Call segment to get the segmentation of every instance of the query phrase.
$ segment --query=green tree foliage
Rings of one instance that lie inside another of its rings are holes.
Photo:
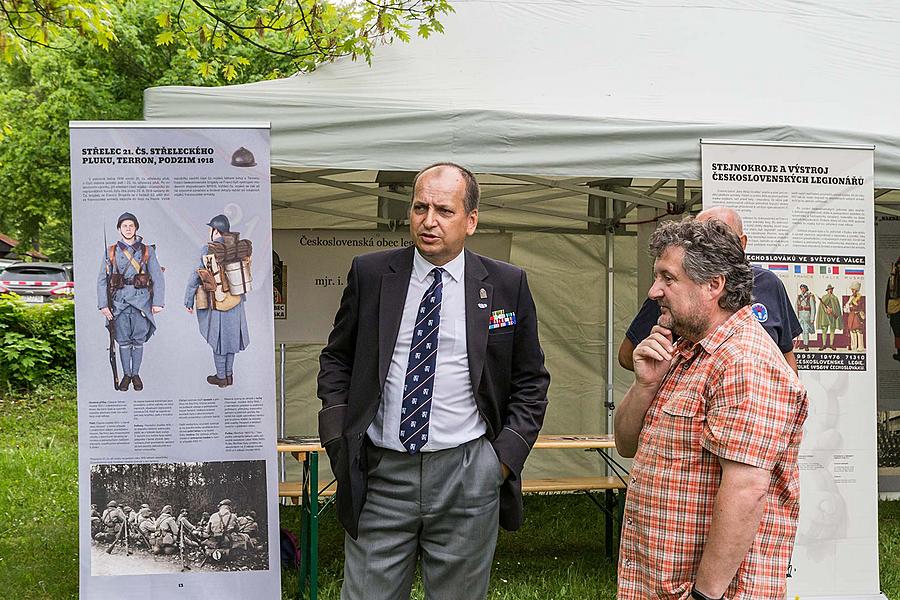
[[[262,51],[289,65],[291,71],[307,71],[319,64],[343,55],[371,61],[374,48],[380,42],[397,40],[408,41],[413,34],[425,37],[443,30],[438,18],[452,10],[447,0],[361,0],[350,2],[311,0],[179,0],[171,10],[160,11],[155,17],[160,30],[156,38],[157,44],[173,46],[197,67],[198,72],[205,79],[222,79],[232,82],[250,63],[249,52]],[[271,77],[278,76],[285,69],[277,67],[267,74]]]
[[[244,83],[312,69],[317,65],[343,55],[369,61],[379,42],[406,41],[413,35],[427,36],[442,31],[438,18],[452,10],[446,0],[325,1],[321,0],[79,0],[0,0],[0,54],[7,62],[0,61],[0,193],[0,230],[20,240],[21,245],[42,251],[55,260],[68,260],[71,255],[68,125],[69,120],[141,120],[143,89],[159,85],[215,85]]]
[[[279,58],[289,72],[310,70],[320,63],[342,56],[361,57],[370,62],[374,47],[381,42],[395,40],[408,41],[413,34],[425,37],[443,30],[438,18],[452,10],[447,0],[150,0],[139,4],[151,5],[157,31],[154,40],[157,45],[174,47],[192,64],[204,79],[233,81],[249,63],[248,49],[256,49]],[[119,29],[137,3],[129,0],[0,0],[0,54],[7,62],[28,57],[35,48],[70,48],[74,35],[105,49],[116,43]],[[285,69],[276,66],[268,75],[275,76]]]
[[[113,12],[107,0],[92,1],[46,0],[0,0],[0,56],[8,62],[26,56],[32,47],[59,48],[66,46],[67,33],[75,33],[106,49],[116,39],[113,30]]]
[[[28,305],[14,294],[1,294],[0,299],[0,397],[6,391],[22,388],[31,388],[54,377],[73,372],[75,365],[74,304],[72,300],[61,300],[39,305]]]
[[[0,127],[4,135],[0,143],[0,187],[4,192],[0,197],[0,230],[19,239],[21,244],[38,249],[55,259],[66,259],[71,255],[68,120],[133,119],[141,118],[141,91],[167,68],[169,52],[154,45],[152,32],[141,24],[141,19],[153,19],[145,9],[132,13],[130,22],[120,23],[117,41],[105,49],[72,32],[61,33],[70,41],[63,49],[33,48],[26,60],[17,60],[0,68]]]

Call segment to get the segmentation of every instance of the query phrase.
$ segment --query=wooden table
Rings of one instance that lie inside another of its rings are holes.
[[[279,486],[279,496],[291,498],[292,502],[301,504],[301,559],[298,595],[301,599],[309,589],[309,600],[317,600],[318,590],[318,518],[333,502],[336,485],[334,479],[320,490],[318,479],[318,454],[324,450],[316,437],[280,439],[277,447],[278,452],[291,455],[303,465],[303,474],[300,482],[282,482]],[[627,471],[606,451],[615,447],[613,435],[596,435],[574,434],[570,435],[540,435],[533,449],[563,449],[596,451],[602,458],[613,475],[538,479],[527,479],[522,481],[522,488],[524,493],[558,492],[583,492],[605,513],[606,547],[607,556],[613,557],[613,518],[618,504],[614,491],[626,489]],[[601,502],[592,493],[601,490],[605,492],[605,501]],[[320,506],[319,497],[328,499]]]
[[[307,438],[298,438],[278,439],[277,452],[290,454],[302,464],[302,478],[300,484],[289,484],[282,482],[279,486],[279,497],[290,497],[294,503],[299,499],[301,506],[301,530],[300,541],[301,559],[298,588],[298,597],[303,598],[308,585],[310,600],[317,600],[318,590],[318,523],[319,517],[332,501],[335,488],[335,481],[330,482],[323,491],[319,489],[318,478],[318,455],[325,450],[314,436]],[[331,490],[331,499],[323,506],[319,507],[319,495],[326,490]]]

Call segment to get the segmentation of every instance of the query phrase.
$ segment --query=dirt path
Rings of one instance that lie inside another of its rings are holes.
[[[138,575],[162,573],[176,573],[181,572],[180,562],[173,561],[171,557],[155,556],[141,550],[136,551],[130,556],[126,555],[122,546],[117,546],[112,554],[107,554],[105,545],[101,547],[96,544],[91,544],[91,575]]]

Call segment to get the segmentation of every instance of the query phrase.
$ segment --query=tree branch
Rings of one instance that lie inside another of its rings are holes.
[[[199,0],[191,0],[200,10],[208,15],[215,21],[247,43],[266,52],[291,58],[298,58],[302,56],[307,56],[314,53],[300,54],[278,50],[259,43],[247,36],[228,21],[222,18],[202,4]]]

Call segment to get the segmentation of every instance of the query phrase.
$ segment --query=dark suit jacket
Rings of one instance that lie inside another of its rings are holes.
[[[413,264],[413,247],[363,255],[354,258],[330,338],[319,359],[318,394],[324,405],[319,414],[319,433],[338,483],[336,500],[339,519],[351,537],[357,537],[359,517],[367,491],[364,436],[378,409],[397,337]],[[524,272],[520,268],[466,251],[464,286],[468,359],[472,387],[479,412],[487,425],[487,435],[501,461],[513,472],[502,486],[500,496],[500,525],[509,530],[520,528],[523,518],[520,473],[541,428],[546,408],[549,379],[538,337],[536,311]],[[501,309],[515,312],[517,324],[488,331],[490,312]],[[488,297],[480,298],[482,288]]]

